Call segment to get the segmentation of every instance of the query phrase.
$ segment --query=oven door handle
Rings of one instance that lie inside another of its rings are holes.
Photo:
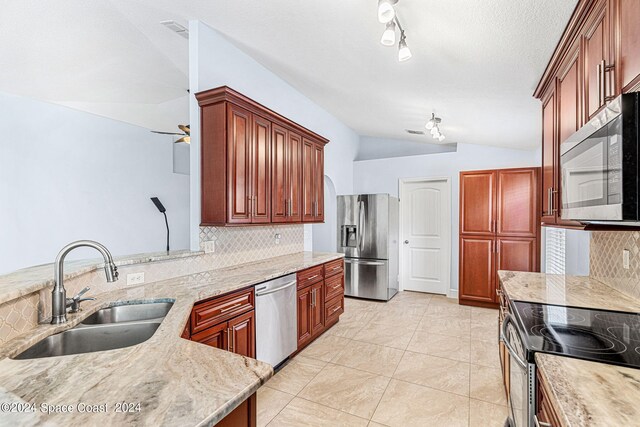
[[[512,317],[510,313],[506,313],[502,325],[501,331],[500,338],[506,347],[509,353],[523,369],[527,370],[527,365],[524,360],[520,358],[511,344],[507,338],[506,329],[508,324],[513,322]]]

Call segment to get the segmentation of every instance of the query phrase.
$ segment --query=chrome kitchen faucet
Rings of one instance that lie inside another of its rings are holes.
[[[66,323],[67,319],[66,315],[67,307],[71,307],[75,311],[79,310],[79,302],[91,298],[83,299],[79,298],[89,289],[86,288],[74,298],[66,298],[66,291],[64,287],[64,277],[63,266],[66,255],[74,249],[81,247],[90,247],[99,251],[103,256],[105,265],[104,266],[107,282],[115,282],[118,278],[117,267],[114,262],[112,256],[106,247],[97,242],[88,240],[79,240],[66,245],[59,253],[56,258],[54,268],[54,276],[55,282],[52,294],[52,317],[51,324],[59,324]]]

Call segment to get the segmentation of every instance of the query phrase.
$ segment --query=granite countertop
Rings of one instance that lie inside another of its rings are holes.
[[[538,370],[545,380],[551,392],[549,398],[563,427],[629,426],[638,424],[640,417],[640,370],[612,365],[541,353],[536,353],[536,362]]]
[[[503,288],[510,300],[515,301],[522,301],[569,306],[633,312],[640,312],[640,302],[590,277],[580,276],[556,275],[540,273],[505,271],[498,271],[499,277]]]
[[[211,425],[216,423],[252,394],[273,375],[273,368],[266,363],[180,338],[195,302],[218,295],[257,284],[267,280],[343,257],[342,254],[304,252],[231,267],[98,294],[96,301],[86,302],[82,312],[70,315],[66,325],[40,325],[35,330],[20,336],[0,347],[0,404],[9,402],[37,404],[35,412],[2,412],[2,421],[12,425],[63,425],[70,426],[127,424],[132,425]],[[138,345],[115,350],[67,356],[27,360],[10,359],[47,336],[71,328],[99,309],[120,303],[164,300],[175,299],[173,306],[152,338]],[[140,413],[113,413],[116,402],[140,403]],[[108,405],[108,413],[82,413],[77,410],[78,403],[93,405]],[[74,413],[42,413],[42,405],[73,405]]]
[[[54,285],[54,264],[50,263],[22,269],[0,276],[0,304],[38,291]],[[147,253],[115,257],[114,261],[117,266],[122,266],[169,260],[202,255],[202,251],[176,250],[178,251]],[[64,279],[68,280],[94,271],[104,266],[104,260],[99,258],[84,260],[73,260],[65,261],[64,270]]]

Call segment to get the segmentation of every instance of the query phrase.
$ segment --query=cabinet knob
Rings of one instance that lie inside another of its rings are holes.
[[[405,240],[404,242],[405,246],[407,244],[409,244],[409,240]]]

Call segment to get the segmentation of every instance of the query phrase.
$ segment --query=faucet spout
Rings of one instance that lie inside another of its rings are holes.
[[[90,247],[99,251],[103,255],[105,266],[104,265],[105,273],[108,282],[115,282],[118,278],[117,267],[114,262],[111,254],[105,246],[97,242],[89,240],[80,240],[71,243],[62,248],[56,258],[54,266],[54,275],[55,283],[52,292],[52,324],[61,324],[67,322],[66,313],[66,291],[64,287],[64,261],[68,253],[77,248],[82,247]]]

